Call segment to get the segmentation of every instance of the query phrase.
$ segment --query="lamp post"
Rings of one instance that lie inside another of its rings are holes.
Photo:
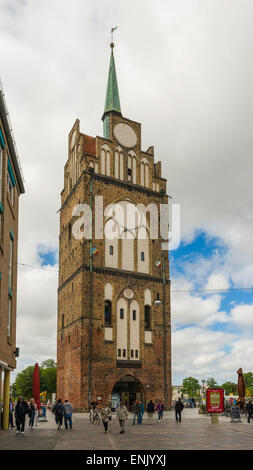
[[[204,379],[202,379],[203,389],[203,397],[201,398],[204,398],[204,387],[206,380]]]

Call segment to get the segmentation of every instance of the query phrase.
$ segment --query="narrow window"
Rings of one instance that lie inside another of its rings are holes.
[[[131,349],[131,358],[135,357],[134,356],[134,351],[135,350]]]
[[[109,254],[112,255],[113,255],[113,246],[109,246]]]
[[[124,319],[124,310],[122,307],[120,310],[120,319]]]
[[[133,319],[135,322],[136,318],[136,310],[133,310]]]
[[[112,318],[112,304],[110,300],[106,300],[105,303],[104,312],[105,322],[105,326],[111,326]]]
[[[121,349],[118,349],[118,357],[121,357]]]
[[[135,350],[135,357],[138,358],[138,350]]]
[[[10,337],[11,335],[11,316],[12,304],[12,300],[10,297],[8,300],[8,321],[7,332],[7,336]]]
[[[12,273],[13,255],[13,241],[12,237],[10,237],[9,254],[9,269],[8,286],[9,290],[12,290]]]
[[[145,253],[143,252],[141,252],[141,261],[145,261]]]
[[[126,349],[123,349],[123,357],[126,357]]]
[[[147,304],[144,308],[144,319],[145,329],[150,329],[151,327],[151,307],[148,305]]]

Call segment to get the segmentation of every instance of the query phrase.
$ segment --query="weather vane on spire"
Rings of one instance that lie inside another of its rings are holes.
[[[117,28],[117,26],[113,28],[111,28],[111,47],[114,47],[113,38],[113,34],[114,32]]]

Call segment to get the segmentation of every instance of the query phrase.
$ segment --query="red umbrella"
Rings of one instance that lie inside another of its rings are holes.
[[[33,387],[32,389],[33,393],[33,397],[36,403],[38,410],[40,407],[40,383],[39,368],[38,363],[36,363],[34,368],[33,377]]]
[[[245,401],[246,388],[244,379],[243,374],[242,368],[239,368],[237,372],[238,376],[238,396],[237,404],[242,408],[244,407]]]

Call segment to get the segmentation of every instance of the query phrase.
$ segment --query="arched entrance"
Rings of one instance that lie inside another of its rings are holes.
[[[130,375],[127,375],[123,377],[114,385],[111,396],[112,400],[112,409],[114,409],[119,401],[123,401],[123,403],[127,406],[128,410],[132,410],[132,405],[135,400],[141,400],[145,406],[146,405],[145,400],[145,395],[144,388],[141,382],[135,377]]]

